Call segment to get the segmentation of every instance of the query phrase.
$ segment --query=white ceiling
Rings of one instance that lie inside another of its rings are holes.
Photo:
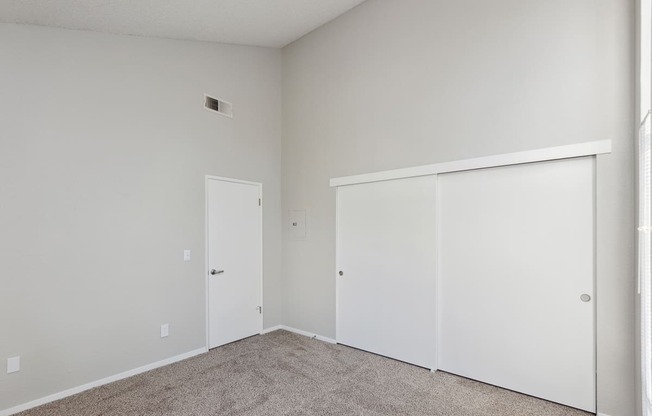
[[[210,41],[225,43],[276,47],[282,47],[360,4],[363,0],[128,0],[0,0],[0,22],[38,25],[121,34]]]

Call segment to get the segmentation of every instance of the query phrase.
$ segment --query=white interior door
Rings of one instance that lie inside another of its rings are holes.
[[[595,413],[594,282],[594,158],[587,157],[444,174],[439,175],[439,222],[440,237],[439,266],[439,369]]]
[[[337,246],[338,264],[337,289],[337,342],[428,368],[435,366],[435,312],[435,194],[436,178],[430,176],[339,187],[337,191]]]
[[[261,185],[227,180],[207,178],[208,271],[208,317],[209,349],[260,333],[262,329],[262,243],[261,220]]]

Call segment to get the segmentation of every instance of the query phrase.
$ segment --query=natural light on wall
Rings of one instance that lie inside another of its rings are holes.
[[[649,111],[641,126],[639,144],[639,229],[639,289],[641,297],[641,327],[642,353],[641,362],[642,366],[643,406],[645,416],[652,416],[652,307],[652,271],[651,266],[652,262],[651,237],[652,225],[651,221],[652,203],[651,192],[652,188],[651,137],[650,133],[651,119]]]
[[[652,0],[640,0],[640,13],[639,56],[640,64],[639,121],[641,122],[639,134],[639,161],[638,165],[639,179],[638,207],[639,213],[638,243],[639,247],[638,263],[639,273],[639,285],[641,316],[641,360],[642,412],[643,416],[652,416],[652,150],[651,135],[652,117],[650,113],[652,94]]]

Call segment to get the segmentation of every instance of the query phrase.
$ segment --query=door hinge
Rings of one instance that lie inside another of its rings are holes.
[[[259,314],[262,314],[262,306],[257,306],[257,308],[256,308],[259,312]]]
[[[258,199],[259,205],[260,206],[262,206],[262,199],[260,198]]]

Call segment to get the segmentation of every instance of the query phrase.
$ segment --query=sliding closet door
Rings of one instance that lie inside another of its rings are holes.
[[[588,157],[445,174],[439,176],[440,271],[439,278],[440,325],[439,342],[439,369],[589,411],[595,413],[594,279],[594,158]]]
[[[435,366],[435,313],[435,248],[435,195],[436,177],[431,176],[338,187],[337,193],[337,242],[338,264],[337,287],[337,342],[428,368]]]

